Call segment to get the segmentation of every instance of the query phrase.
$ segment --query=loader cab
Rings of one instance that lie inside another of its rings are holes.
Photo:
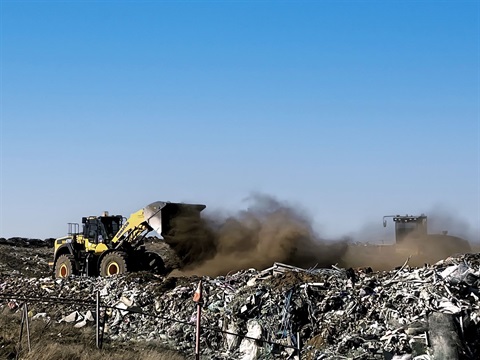
[[[121,226],[124,218],[120,215],[113,216],[103,215],[105,216],[93,217],[95,216],[82,218],[82,223],[84,224],[83,231],[83,236],[88,239],[90,243],[108,242],[112,239],[119,230]]]
[[[395,223],[395,236],[397,244],[402,243],[408,237],[419,238],[423,236],[427,235],[427,216],[423,215],[417,216],[411,216],[407,215],[403,216],[397,215],[392,218]]]

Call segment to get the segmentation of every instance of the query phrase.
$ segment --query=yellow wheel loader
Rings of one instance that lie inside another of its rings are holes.
[[[68,223],[68,236],[56,239],[54,245],[54,261],[50,264],[53,268],[55,277],[62,278],[74,275],[97,276],[108,276],[126,273],[132,271],[140,271],[145,270],[160,274],[164,273],[165,269],[163,260],[157,253],[146,251],[144,241],[146,235],[152,231],[156,231],[158,235],[165,236],[174,230],[175,220],[182,216],[191,219],[196,216],[200,217],[200,212],[207,206],[198,204],[188,204],[157,201],[135,212],[127,219],[120,215],[110,215],[105,211],[102,216],[91,216],[82,218],[83,228],[80,233],[78,223]]]

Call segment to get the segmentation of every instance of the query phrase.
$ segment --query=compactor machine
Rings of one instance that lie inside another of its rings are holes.
[[[387,227],[387,218],[393,218],[395,225],[395,244],[394,249],[398,255],[405,255],[412,256],[413,260],[418,259],[423,263],[427,262],[430,263],[435,262],[453,255],[467,253],[471,252],[471,246],[467,240],[454,236],[448,235],[448,231],[444,231],[440,234],[428,234],[427,225],[427,217],[424,213],[418,216],[406,215],[388,215],[383,217],[383,226]]]
[[[120,215],[110,215],[106,212],[99,216],[82,217],[83,228],[81,232],[79,223],[68,223],[68,236],[56,239],[54,246],[54,261],[50,264],[54,270],[55,277],[64,278],[72,275],[107,276],[122,274],[127,272],[145,270],[160,274],[165,271],[164,263],[162,259],[157,253],[146,251],[144,241],[147,234],[153,231],[164,237],[175,232],[175,221],[182,216],[192,220],[192,217],[200,217],[200,212],[207,206],[198,204],[188,204],[157,201],[135,212],[127,219]]]
[[[427,228],[427,217],[424,213],[418,216],[412,215],[388,215],[383,217],[383,226],[386,227],[388,218],[392,218],[395,226],[395,242],[392,244],[384,244],[360,243],[350,244],[345,255],[341,265],[351,267],[371,267],[376,270],[388,270],[403,265],[407,259],[410,266],[422,266],[426,264],[431,264],[454,255],[468,253],[472,251],[468,241],[459,237],[448,235],[447,231],[444,231],[440,234],[429,234]]]

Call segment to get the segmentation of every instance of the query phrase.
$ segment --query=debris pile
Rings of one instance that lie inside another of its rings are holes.
[[[250,269],[219,277],[162,278],[151,274],[141,273],[105,278],[76,277],[65,279],[40,278],[0,275],[0,293],[5,299],[1,305],[15,311],[21,305],[19,300],[9,299],[7,294],[20,293],[30,297],[37,296],[59,299],[59,303],[53,306],[40,303],[29,303],[33,318],[38,320],[50,318],[56,321],[69,322],[75,327],[94,326],[95,306],[61,302],[66,299],[78,299],[94,302],[97,290],[100,294],[102,305],[101,319],[106,314],[105,337],[116,340],[161,340],[171,347],[187,354],[193,354],[195,341],[196,304],[191,300],[199,282],[203,282],[201,350],[205,358],[228,359],[292,359],[297,356],[296,349],[300,344],[303,359],[431,359],[433,353],[444,351],[435,345],[439,337],[462,359],[475,359],[480,357],[479,331],[480,313],[480,255],[465,255],[457,258],[450,258],[432,266],[412,268],[406,264],[398,269],[386,272],[374,272],[370,269],[303,269],[277,263],[269,269],[258,271]],[[449,331],[456,336],[443,337],[444,331]],[[232,334],[248,335],[247,339]]]
[[[48,263],[53,257],[53,249],[50,247],[53,246],[53,239],[48,239],[44,240],[13,237],[15,238],[0,238],[0,274],[10,275],[12,274],[17,275],[34,276],[39,277],[49,275],[49,270]]]
[[[52,247],[55,239],[51,238],[49,238],[44,240],[38,239],[24,238],[20,237],[4,238],[0,237],[0,245],[8,245],[18,247],[33,247],[37,248],[48,247]]]

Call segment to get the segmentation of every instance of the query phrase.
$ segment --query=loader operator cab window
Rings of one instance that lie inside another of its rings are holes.
[[[99,221],[98,224],[98,231],[96,241],[98,243],[102,243],[108,241],[107,232],[106,234],[105,228],[102,222]]]
[[[87,221],[84,226],[84,237],[89,238],[87,239],[91,242],[93,242],[96,240],[97,236],[98,230],[96,222],[94,222],[90,220],[91,221]]]
[[[103,224],[97,220],[90,220],[85,224],[84,231],[84,236],[92,243],[100,243],[104,242],[108,239]]]
[[[113,217],[107,218],[105,217],[101,219],[101,223],[104,230],[106,239],[111,240],[119,230],[120,228],[120,223],[119,218],[115,217]]]

